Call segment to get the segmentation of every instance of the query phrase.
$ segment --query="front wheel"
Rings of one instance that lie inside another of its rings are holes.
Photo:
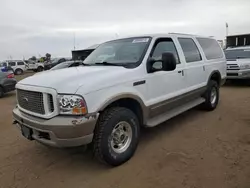
[[[210,111],[214,110],[217,106],[219,101],[219,87],[217,82],[213,80],[210,80],[208,84],[207,90],[204,96],[205,97],[205,101],[202,106],[203,106],[204,109]]]
[[[138,119],[134,113],[130,110],[126,108],[120,107],[116,107],[105,110],[101,115],[96,128],[94,138],[94,153],[95,157],[101,161],[113,166],[117,166],[122,164],[130,159],[133,155],[137,147],[139,140],[140,128]]]

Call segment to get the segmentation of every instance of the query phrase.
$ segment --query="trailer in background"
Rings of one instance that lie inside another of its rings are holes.
[[[227,40],[226,45],[227,49],[229,47],[235,47],[246,46],[250,46],[250,34],[242,34],[240,35],[235,35],[227,36]]]
[[[95,45],[91,46],[85,49],[81,50],[73,50],[72,53],[72,59],[75,60],[82,60],[82,61],[86,59],[87,56],[88,58],[88,54],[89,55],[100,45]]]

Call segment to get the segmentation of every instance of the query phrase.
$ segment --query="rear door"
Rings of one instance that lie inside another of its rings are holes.
[[[206,81],[206,74],[204,65],[204,61],[201,54],[199,49],[197,46],[196,42],[193,38],[185,37],[178,37],[178,40],[184,54],[185,59],[184,60],[186,65],[185,66],[185,70],[186,88],[186,92],[189,92],[201,89],[207,84]]]
[[[23,70],[26,70],[27,68],[26,64],[22,61],[17,61],[17,67]]]

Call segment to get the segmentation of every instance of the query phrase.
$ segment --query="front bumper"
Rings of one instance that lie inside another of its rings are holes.
[[[250,79],[250,69],[246,69],[248,70],[227,70],[227,79]]]
[[[32,116],[22,112],[17,107],[13,111],[13,115],[14,121],[18,127],[25,126],[31,129],[32,133],[31,137],[39,142],[43,143],[43,144],[55,147],[72,147],[84,145],[88,144],[92,142],[94,129],[98,118],[98,114],[93,115],[88,117],[89,118],[83,117],[59,116],[57,116],[51,119],[44,119]]]

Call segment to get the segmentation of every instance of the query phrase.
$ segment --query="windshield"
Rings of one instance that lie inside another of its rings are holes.
[[[227,50],[225,51],[225,55],[227,60],[234,60],[239,59],[250,58],[250,49],[246,50],[241,49],[239,50]]]
[[[150,38],[148,37],[144,38],[140,37],[141,38],[133,38],[121,39],[113,41],[107,42],[101,45],[88,56],[84,61],[85,64],[95,64],[106,63],[106,65],[119,65],[123,66],[124,64],[128,65],[129,64],[135,64],[141,61],[141,59],[147,48],[150,42]]]

